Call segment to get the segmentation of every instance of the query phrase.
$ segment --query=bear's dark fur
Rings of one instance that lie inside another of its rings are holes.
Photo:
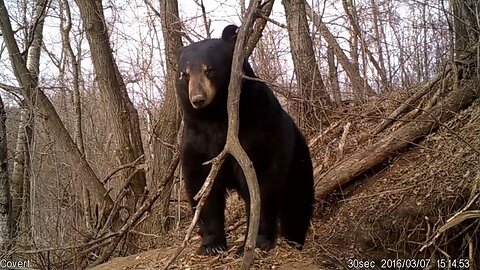
[[[290,116],[284,111],[271,90],[264,82],[244,79],[241,90],[239,114],[240,120],[239,140],[252,162],[257,174],[261,200],[260,226],[256,246],[265,250],[271,249],[275,245],[278,229],[288,242],[302,248],[304,243],[311,217],[314,198],[313,170],[309,150],[304,138]],[[236,34],[236,26],[227,26],[224,31],[221,39],[210,39],[193,43],[179,50],[179,63],[176,84],[177,93],[183,112],[185,126],[181,150],[181,158],[186,191],[193,207],[198,203],[193,200],[206,178],[212,166],[202,164],[218,155],[225,145],[228,125],[227,116],[227,98],[233,52]],[[199,224],[202,243],[197,253],[213,255],[227,249],[224,227],[224,216],[226,193],[227,189],[235,189],[246,202],[247,218],[249,207],[249,192],[242,170],[232,157],[227,157],[219,173],[201,213]],[[243,72],[250,77],[256,76],[246,60],[243,66]]]

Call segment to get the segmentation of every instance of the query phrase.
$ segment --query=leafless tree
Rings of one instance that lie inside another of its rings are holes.
[[[317,108],[324,106],[330,106],[331,102],[330,98],[326,91],[324,83],[315,58],[312,41],[307,21],[307,17],[304,0],[284,0],[283,3],[287,20],[288,31],[295,73],[297,82],[300,88],[300,95],[305,98],[308,102],[304,102],[300,107],[299,114],[305,116],[305,121],[310,121],[310,123],[321,123],[320,118],[322,114],[317,112]],[[299,124],[305,128],[305,123]],[[318,106],[311,106],[315,104]]]
[[[84,23],[93,63],[97,83],[101,91],[109,118],[110,127],[113,134],[115,149],[115,155],[119,165],[129,163],[144,155],[141,137],[137,111],[134,107],[128,95],[124,81],[113,56],[111,47],[109,41],[109,34],[108,26],[105,20],[103,5],[101,0],[77,0],[76,2],[80,10],[81,16]],[[131,168],[122,171],[124,181],[130,179],[129,185],[134,193],[130,196],[129,205],[130,212],[135,208],[136,200],[144,194],[146,183],[145,173]],[[134,177],[130,177],[133,173]]]

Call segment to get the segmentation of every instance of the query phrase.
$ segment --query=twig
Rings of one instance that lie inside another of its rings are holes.
[[[260,12],[259,17],[260,17],[265,20],[281,28],[286,29],[287,29],[287,25],[286,25],[275,20],[270,18],[265,15],[261,13]]]
[[[318,141],[324,137],[327,133],[334,129],[338,126],[339,126],[340,122],[337,122],[327,128],[324,132],[320,134],[309,142],[308,147],[311,148],[316,145]]]
[[[130,168],[137,166],[138,162],[143,159],[144,155],[141,155],[135,160],[133,162],[121,165],[115,169],[102,180],[102,182],[104,185],[108,182],[110,178],[118,172],[123,169]]]
[[[129,190],[129,186],[133,178],[140,169],[136,168],[134,172],[131,174],[129,176],[124,183],[122,189],[121,187],[120,192],[115,201],[112,210],[111,210],[107,219],[102,229],[99,234],[101,235],[102,234],[106,232],[110,226],[118,212],[121,207],[120,206],[121,201],[127,194]]]
[[[474,197],[470,199],[468,203],[459,211],[446,221],[446,223],[437,230],[437,232],[433,238],[421,247],[419,251],[422,252],[426,248],[434,244],[437,239],[447,230],[455,226],[468,219],[473,218],[480,218],[480,210],[473,210],[467,211],[468,208],[480,197],[480,193],[477,193]]]
[[[90,267],[98,265],[108,259],[120,241],[132,227],[134,227],[137,222],[151,207],[155,201],[159,198],[162,193],[162,186],[152,194],[152,195],[148,197],[136,212],[132,215],[129,218],[122,228],[117,232],[115,237],[110,241],[110,245],[107,249]],[[175,171],[179,163],[179,152],[177,151],[174,155],[170,164],[161,182],[164,183],[170,179],[174,177]]]
[[[186,234],[182,243],[176,250],[167,263],[163,268],[165,270],[169,268],[170,266],[187,246],[191,237],[193,231],[198,221],[200,214],[202,208],[205,203],[209,193],[212,187],[219,170],[223,163],[227,153],[226,148],[216,157],[210,161],[207,162],[203,165],[211,163],[212,166],[208,175],[204,183],[199,191],[194,198],[194,200],[198,200],[195,210],[194,216],[187,230]]]
[[[375,129],[372,133],[375,135],[381,132],[393,122],[399,115],[403,113],[408,109],[413,107],[413,103],[417,100],[431,91],[433,86],[439,81],[443,78],[445,78],[447,74],[441,74],[434,80],[415,93],[405,101],[396,109],[385,118]],[[447,73],[448,75],[448,70]]]
[[[202,17],[204,24],[206,35],[206,36],[209,40],[211,38],[211,34],[210,27],[211,21],[207,19],[205,6],[203,0],[197,1],[199,0],[194,0],[195,4],[197,4],[200,8],[202,13]]]
[[[343,133],[340,141],[339,144],[338,149],[339,147],[339,158],[341,158],[343,156],[344,150],[346,143],[346,139],[348,135],[350,126],[351,126],[351,122],[348,122],[344,127]]]

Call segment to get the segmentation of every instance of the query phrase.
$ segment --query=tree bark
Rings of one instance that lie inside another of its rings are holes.
[[[432,108],[432,111],[424,112],[412,122],[409,123],[362,151],[357,152],[324,174],[320,176],[320,180],[316,184],[316,198],[322,198],[336,189],[344,185],[357,176],[383,161],[385,158],[409,145],[412,141],[420,137],[425,136],[437,129],[439,125],[453,117],[455,113],[469,106],[480,94],[475,85],[465,85],[450,92],[444,101]],[[318,177],[318,171],[315,171],[316,177]]]
[[[174,149],[167,145],[176,145],[177,133],[180,122],[180,115],[178,109],[175,90],[175,80],[177,65],[177,60],[176,53],[177,49],[183,46],[181,38],[181,23],[179,17],[178,3],[177,0],[160,0],[159,16],[161,21],[163,37],[165,46],[166,70],[166,79],[165,98],[160,111],[158,121],[154,129],[154,143],[153,147],[154,151],[153,156],[152,177],[156,187],[163,187],[160,197],[159,210],[160,217],[156,217],[161,221],[160,229],[164,232],[170,229],[169,215],[170,197],[173,184],[173,178],[162,178],[172,159]],[[160,181],[157,184],[156,181],[164,179],[168,181],[164,183]]]
[[[128,164],[144,154],[143,149],[139,125],[138,114],[128,96],[125,84],[112,54],[112,49],[109,42],[108,28],[105,19],[101,0],[76,0],[85,27],[93,64],[96,76],[96,81],[100,89],[106,106],[106,110],[109,117],[109,122],[115,143],[115,155],[119,164]],[[129,200],[130,210],[133,210],[135,198],[143,195],[146,184],[146,179],[144,171],[137,171],[130,184],[134,197]],[[122,174],[124,181],[136,170],[132,169],[124,170]]]
[[[12,216],[13,220],[12,229],[13,236],[15,239],[22,229],[24,238],[18,239],[26,245],[33,230],[31,221],[30,204],[31,199],[30,164],[30,147],[33,141],[33,131],[35,118],[33,106],[24,101],[21,106],[21,116],[18,128],[14,161],[12,172],[12,183],[11,187],[12,199]],[[41,48],[43,37],[43,28],[47,10],[48,1],[40,0],[35,3],[34,15],[32,20],[36,23],[27,32],[29,46],[27,47],[26,68],[33,76],[35,88],[38,86],[38,79],[40,62]]]
[[[247,43],[247,53],[246,51],[247,58],[251,55],[255,46],[259,41],[262,36],[262,33],[267,23],[267,19],[261,17],[256,19],[256,21],[254,25],[254,30],[252,34],[250,36]],[[262,6],[261,10],[258,11],[262,16],[267,17],[269,17],[271,13],[275,0],[270,0],[265,3]]]
[[[77,168],[79,177],[84,182],[91,193],[92,197],[97,205],[101,206],[105,203],[107,207],[112,206],[113,202],[110,196],[106,194],[106,189],[98,179],[93,170],[82,156],[79,151],[62,122],[53,105],[46,95],[37,85],[36,75],[31,73],[27,68],[26,62],[22,57],[16,42],[6,7],[3,0],[0,0],[0,27],[4,41],[8,50],[14,73],[22,89],[22,94],[28,102],[29,106],[35,105],[38,111],[36,115],[45,121],[46,126],[49,130],[56,138],[56,142],[67,155],[68,162],[75,168]]]
[[[304,0],[283,0],[282,3],[285,10],[292,57],[297,82],[300,89],[300,94],[305,100],[301,105],[300,113],[306,122],[318,122],[316,112],[316,107],[321,108],[325,106],[331,106],[331,101],[326,89],[315,57],[312,40],[308,26],[307,17]]]
[[[379,22],[379,15],[380,17],[378,6],[375,0],[371,0],[373,19],[373,26],[375,34],[375,44],[377,48],[378,58],[378,62],[377,62],[368,48],[368,46],[365,46],[366,50],[370,60],[374,66],[381,80],[381,92],[386,92],[389,87],[388,80],[386,74],[385,64],[383,54],[381,30],[380,31],[381,25]],[[362,43],[365,45],[365,39]]]
[[[70,33],[72,26],[71,12],[69,3],[65,0],[61,0],[59,4],[60,8],[61,18],[60,28],[63,50],[64,50],[71,68],[72,76],[73,104],[75,114],[74,119],[74,133],[73,138],[82,156],[85,156],[82,122],[82,110],[80,88],[80,61],[75,54],[70,43]],[[82,200],[83,214],[85,222],[85,226],[88,228],[92,228],[92,214],[90,200],[90,195],[88,190],[84,184],[80,183],[82,192],[81,196]]]
[[[3,259],[9,259],[9,250],[11,246],[11,228],[12,223],[11,208],[10,183],[9,179],[8,168],[6,125],[5,126],[6,118],[6,114],[4,104],[2,99],[0,95],[0,250]]]
[[[329,70],[328,69],[329,78],[329,82],[331,90],[332,94],[333,92],[334,101],[337,107],[341,107],[342,105],[342,101],[341,94],[339,86],[338,77],[338,73],[337,66],[335,62],[335,57],[332,46],[328,46],[327,51],[327,59]]]
[[[458,57],[471,45],[479,42],[479,35],[478,30],[479,30],[477,14],[474,12],[478,12],[478,1],[474,0],[450,0],[449,3],[452,10],[453,16],[454,40],[454,55]]]
[[[23,232],[27,239],[31,235],[30,212],[30,189],[31,185],[30,180],[30,147],[33,141],[33,123],[34,119],[32,109],[23,102],[20,114],[20,119],[18,127],[13,165],[11,179],[12,211],[13,227],[12,229],[14,236],[18,234],[19,230],[28,230]]]

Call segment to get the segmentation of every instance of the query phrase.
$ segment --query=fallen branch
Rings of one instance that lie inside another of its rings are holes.
[[[426,85],[422,87],[404,102],[396,109],[391,113],[377,126],[373,132],[373,136],[381,132],[391,124],[397,118],[403,113],[407,111],[408,109],[413,108],[415,102],[422,97],[431,91],[432,91],[433,86],[443,78],[446,78],[443,73],[436,78],[432,81]]]
[[[132,228],[136,225],[138,220],[151,208],[155,201],[159,198],[162,193],[162,187],[159,187],[152,195],[148,197],[136,212],[132,215],[129,218],[119,231],[115,233],[115,237],[109,241],[110,244],[101,256],[91,265],[89,267],[97,266],[107,260],[115,249],[120,241],[128,232]],[[170,179],[174,177],[175,171],[179,163],[179,152],[177,151],[174,156],[162,180],[162,184],[166,182]]]
[[[336,128],[341,123],[337,122],[330,126],[323,132],[313,139],[309,141],[308,147],[311,149],[316,145],[319,140],[320,140],[328,133],[332,130]]]
[[[325,196],[367,170],[378,164],[391,154],[404,148],[417,138],[427,135],[436,129],[444,122],[452,118],[456,113],[470,105],[479,95],[474,83],[471,83],[452,90],[442,102],[433,107],[431,111],[425,111],[413,122],[408,123],[397,130],[390,135],[383,138],[379,141],[362,151],[358,151],[349,158],[334,167],[319,177],[320,179],[316,184],[316,197],[321,198]],[[315,170],[315,177],[318,179],[319,170]]]
[[[339,148],[339,156],[337,157],[341,158],[343,157],[345,145],[346,145],[346,141],[349,131],[350,125],[351,127],[351,122],[348,122],[344,127],[343,133],[339,143],[338,150]]]
[[[477,200],[480,195],[480,193],[479,193],[461,210],[454,215],[450,218],[449,218],[445,224],[438,229],[436,233],[432,239],[422,246],[419,251],[421,252],[425,249],[434,244],[437,239],[446,231],[449,229],[458,225],[464,221],[473,218],[480,219],[480,210],[471,210],[467,211],[468,208]]]

